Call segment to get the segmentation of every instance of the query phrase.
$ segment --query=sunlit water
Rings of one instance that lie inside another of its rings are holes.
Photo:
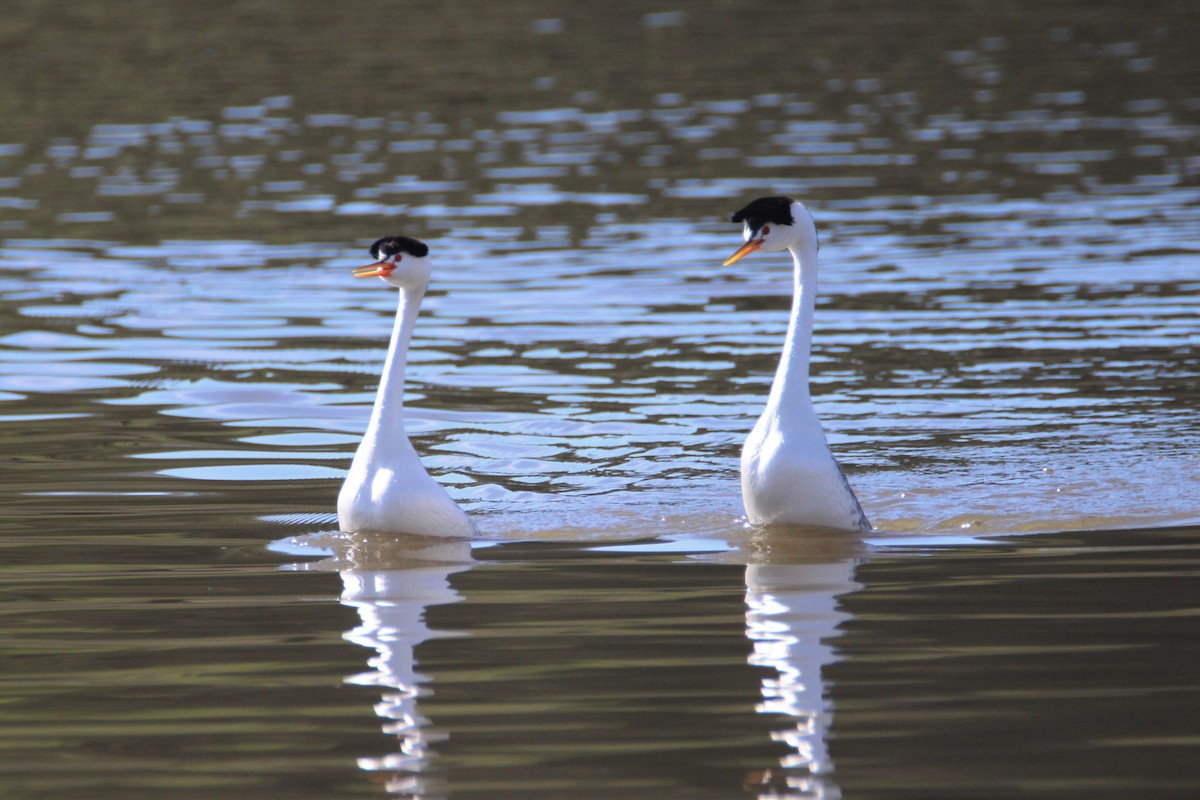
[[[1190,797],[1199,792],[1195,597],[1200,529],[1196,299],[1200,286],[1199,100],[1178,97],[1178,67],[1147,41],[1095,40],[1047,22],[1041,57],[1062,67],[1044,86],[1013,66],[1024,41],[984,35],[934,53],[937,77],[831,74],[815,90],[715,91],[699,80],[636,99],[534,82],[547,103],[431,111],[328,105],[272,90],[213,113],[103,121],[77,136],[0,142],[0,549],[0,627],[6,647],[0,682],[0,795],[18,797],[913,797]],[[766,395],[787,322],[791,263],[776,254],[719,266],[741,238],[726,216],[751,197],[779,191],[807,201],[823,236],[812,393],[831,442],[876,529],[862,537],[746,529],[738,492],[738,450]],[[350,277],[372,239],[400,231],[429,241],[436,269],[409,358],[408,429],[428,467],[478,522],[484,538],[472,543],[339,534],[333,510],[338,483],[367,421],[397,299],[391,288]],[[712,35],[700,15],[666,10],[632,19],[647,36]],[[571,37],[576,22],[538,12],[521,29],[531,48]]]
[[[1196,376],[1194,293],[1200,285],[1188,232],[1200,222],[1200,190],[1165,209],[1161,196],[1089,198],[1076,204],[999,200],[817,209],[826,231],[812,390],[832,442],[878,529],[929,532],[968,527],[989,533],[1175,523],[1195,520],[1194,405],[1187,396]],[[740,237],[721,222],[597,223],[577,242],[558,229],[534,233],[499,225],[454,227],[432,242],[438,272],[410,355],[410,431],[433,469],[494,536],[530,535],[543,528],[620,529],[662,504],[685,521],[656,527],[655,533],[688,532],[697,513],[723,528],[736,526],[740,510],[736,477],[738,448],[766,393],[787,322],[790,261],[769,255],[719,267]],[[77,429],[85,417],[156,414],[225,425],[222,445],[170,438],[126,453],[125,470],[181,479],[210,492],[231,484],[337,478],[365,426],[397,297],[380,282],[355,282],[348,273],[365,258],[360,245],[177,242],[136,246],[100,242],[8,240],[0,254],[12,314],[0,383],[17,422],[43,421]],[[332,483],[322,484],[328,495],[282,513],[329,514]],[[91,401],[44,417],[21,404],[66,403],[72,397]],[[165,430],[191,430],[176,419]]]

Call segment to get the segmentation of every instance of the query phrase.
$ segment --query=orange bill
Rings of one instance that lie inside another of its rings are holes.
[[[354,277],[363,278],[374,277],[378,276],[385,277],[390,274],[396,268],[393,263],[385,261],[381,261],[376,263],[355,269],[353,272]]]
[[[760,248],[763,244],[763,239],[752,239],[747,241],[724,262],[723,266],[728,266],[736,262]]]

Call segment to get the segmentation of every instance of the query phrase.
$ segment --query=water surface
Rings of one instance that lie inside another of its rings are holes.
[[[0,682],[0,794],[18,797],[502,797],[1192,797],[1198,792],[1195,624],[1200,471],[1196,458],[1200,97],[1184,3],[1040,10],[994,2],[962,13],[806,4],[803,44],[760,3],[585,10],[529,1],[497,13],[443,3],[391,35],[380,3],[331,16],[318,2],[275,8],[236,3],[202,24],[167,4],[133,13],[83,1],[64,11],[23,3],[0,28],[10,66],[0,74],[0,618],[5,666]],[[781,191],[807,201],[823,235],[812,392],[834,450],[877,529],[862,537],[748,531],[738,498],[737,453],[768,389],[787,321],[790,264],[774,255],[719,266],[741,239],[727,215],[752,197]],[[397,231],[427,239],[437,264],[408,367],[409,432],[429,467],[484,530],[474,544],[340,535],[333,511],[338,484],[366,424],[396,303],[394,291],[349,277],[373,239]]]

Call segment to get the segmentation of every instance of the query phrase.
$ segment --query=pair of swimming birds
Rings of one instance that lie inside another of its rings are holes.
[[[764,197],[751,202],[732,216],[732,222],[743,224],[743,245],[724,262],[727,266],[756,251],[791,253],[794,264],[794,286],[790,320],[780,362],[764,410],[744,444],[741,460],[742,495],[747,519],[753,525],[787,525],[860,530],[869,528],[868,520],[829,448],[809,394],[809,364],[817,282],[818,236],[811,216],[802,203],[787,197]],[[378,531],[468,538],[478,532],[473,522],[426,471],[405,432],[403,418],[404,373],[407,354],[420,305],[432,274],[428,246],[418,240],[401,235],[375,241],[370,251],[376,262],[353,272],[358,277],[376,277],[401,291],[387,357],[368,427],[338,497],[339,526],[346,531]]]

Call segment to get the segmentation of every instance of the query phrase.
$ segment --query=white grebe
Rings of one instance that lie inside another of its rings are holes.
[[[801,203],[786,197],[768,197],[755,200],[734,214],[731,221],[744,223],[744,243],[725,263],[726,267],[754,251],[775,252],[789,250],[794,260],[794,291],[788,332],[765,409],[744,444],[741,460],[742,496],[748,520],[755,525],[785,524],[818,526],[856,530],[871,528],[857,499],[832,454],[810,398],[809,367],[817,282],[818,236],[811,216]]]
[[[399,304],[389,348],[368,428],[358,448],[338,498],[339,526],[346,531],[378,531],[443,536],[470,536],[478,533],[474,524],[424,468],[406,434],[402,415],[406,359],[420,305],[432,274],[428,246],[411,237],[397,236],[380,239],[369,250],[377,262],[353,271],[356,277],[378,277],[385,283],[399,288]]]

